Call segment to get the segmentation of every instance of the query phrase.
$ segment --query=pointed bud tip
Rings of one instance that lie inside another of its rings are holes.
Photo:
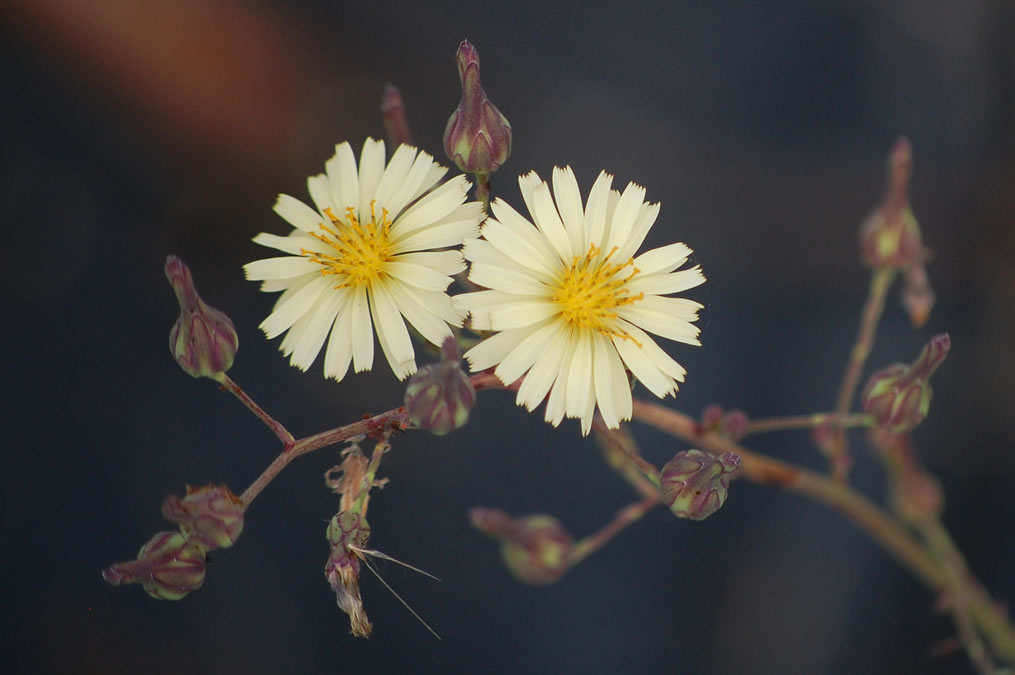
[[[238,337],[231,319],[223,312],[206,304],[198,294],[189,267],[179,258],[170,254],[167,258],[164,270],[180,305],[180,315],[171,330],[169,338],[169,348],[180,367],[193,377],[206,377],[223,382],[225,373],[231,367],[238,347]]]
[[[413,145],[411,133],[408,120],[406,107],[400,90],[392,84],[386,84],[383,91],[380,108],[387,139],[390,145],[395,148],[403,144],[408,145]]]
[[[481,84],[478,51],[466,40],[460,44],[456,57],[462,88],[461,102],[447,121],[443,140],[445,152],[450,160],[463,172],[480,175],[487,175],[499,169],[510,156],[512,141],[511,123],[488,98]]]
[[[896,139],[889,153],[889,163],[892,168],[901,167],[911,163],[913,158],[911,141],[904,134]]]
[[[456,55],[456,59],[458,64],[460,75],[462,75],[467,67],[471,65],[479,66],[479,59],[478,52],[468,39],[464,39],[459,46]]]

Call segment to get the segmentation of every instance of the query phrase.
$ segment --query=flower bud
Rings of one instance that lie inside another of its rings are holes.
[[[390,147],[396,148],[402,144],[413,145],[403,98],[399,89],[393,85],[387,84],[384,89],[380,107],[387,139]]]
[[[179,524],[182,532],[206,551],[229,547],[234,544],[243,530],[244,522],[244,504],[225,486],[208,485],[197,489],[187,487],[187,495],[181,499],[176,496],[170,496],[165,499],[162,506],[162,514],[166,519]]]
[[[927,415],[932,395],[932,389],[929,383],[930,376],[943,362],[950,348],[949,334],[941,334],[932,338],[912,364],[893,364],[874,373],[868,381],[861,396],[864,411],[872,416],[878,426],[897,434],[907,432],[919,424]]]
[[[444,134],[444,147],[449,158],[465,173],[486,175],[496,171],[508,158],[511,151],[512,135],[510,123],[487,97],[481,85],[478,51],[466,40],[460,44],[457,54],[457,62],[462,88],[462,97],[459,105],[449,119]]]
[[[475,391],[468,377],[461,368],[461,355],[457,342],[453,336],[448,336],[442,346],[442,358],[440,362],[422,367],[411,377],[406,390],[404,402],[409,414],[409,420],[415,427],[427,430],[435,435],[442,436],[465,425],[475,401]]]
[[[516,579],[526,584],[544,585],[556,582],[568,569],[571,554],[574,548],[573,538],[554,517],[545,514],[533,515],[515,519],[497,509],[472,508],[469,515],[473,526],[490,536],[501,541],[501,554],[509,570]]]
[[[680,452],[662,467],[660,481],[663,500],[677,517],[698,520],[703,520],[719,509],[727,499],[730,477],[739,467],[740,457],[734,453],[728,452],[717,458],[710,454],[694,449]]]
[[[103,571],[103,578],[112,585],[139,583],[149,595],[157,599],[178,600],[201,587],[205,574],[205,556],[199,545],[189,541],[187,537],[179,532],[164,531],[158,533],[141,548],[136,560],[115,564]]]
[[[224,374],[231,366],[238,347],[238,338],[231,320],[226,314],[206,304],[197,293],[189,268],[177,256],[168,256],[165,267],[165,273],[177,297],[182,313],[170,331],[169,346],[174,357],[183,370],[194,377],[208,377],[220,382],[224,381]]]
[[[710,404],[703,410],[701,419],[697,426],[696,432],[699,436],[705,433],[713,432],[722,434],[735,441],[739,440],[747,434],[750,422],[746,413],[738,409],[732,409],[725,412],[722,407],[717,404]]]
[[[346,511],[338,514],[331,519],[326,531],[326,536],[332,548],[324,569],[325,576],[336,595],[337,604],[350,617],[351,633],[358,637],[368,637],[373,629],[364,609],[358,583],[360,568],[360,555],[356,550],[365,548],[370,535],[370,528],[365,519],[358,512]]]
[[[920,229],[910,206],[909,197],[909,185],[912,169],[912,148],[908,138],[900,137],[893,147],[889,157],[889,181],[884,197],[860,228],[860,248],[864,263],[874,269],[892,268],[901,269],[923,264],[927,256],[922,240]]]

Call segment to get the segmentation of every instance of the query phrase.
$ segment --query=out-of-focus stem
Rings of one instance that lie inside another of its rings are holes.
[[[995,654],[1009,664],[1015,664],[1015,629],[999,605],[989,595],[971,573],[964,557],[939,519],[935,516],[916,525],[928,548],[943,570],[948,580],[946,601],[958,624],[966,615],[986,639]],[[989,665],[989,658],[986,654],[977,660],[975,636],[963,636],[963,641],[979,668]]]
[[[644,497],[659,497],[659,479],[657,467],[643,459],[633,438],[625,427],[618,429],[609,429],[597,413],[593,421],[593,429],[596,433],[596,437],[602,445],[607,462],[627,480]]]
[[[362,434],[398,428],[405,428],[408,423],[408,413],[404,407],[399,407],[360,421],[313,435],[296,441],[284,450],[240,496],[241,501],[248,506],[265,487],[293,460],[300,456],[321,448],[341,442]]]
[[[894,279],[897,271],[893,268],[887,267],[876,270],[872,276],[868,296],[862,310],[859,330],[841,383],[835,411],[844,416],[849,410],[857,389],[863,368],[873,346],[876,329],[883,311],[888,290]],[[830,446],[830,463],[832,472],[838,479],[843,480],[850,464],[848,460],[849,450],[844,431],[839,427]]]
[[[930,519],[917,526],[927,546],[922,546],[902,524],[846,484],[800,467],[757,454],[716,433],[697,435],[696,420],[660,405],[635,399],[633,411],[634,418],[713,453],[734,452],[741,456],[740,475],[759,484],[776,485],[814,499],[841,513],[869,536],[928,587],[947,596],[961,611],[965,611],[998,657],[1008,664],[1015,664],[1015,628],[1000,606],[991,598],[973,576],[959,550],[937,518]]]
[[[869,415],[863,414],[818,413],[816,414],[751,420],[747,428],[746,435],[767,432],[800,429],[809,429],[828,424],[834,424],[841,428],[866,427],[871,425],[872,421]]]
[[[701,436],[696,433],[696,421],[688,416],[660,405],[635,399],[633,409],[634,419],[689,442],[702,449],[715,454],[734,452],[741,458],[739,476],[764,485],[774,485],[802,494],[826,505],[841,513],[870,536],[925,584],[937,591],[945,587],[945,578],[937,564],[902,525],[862,495],[843,483],[806,469],[752,452],[720,434],[710,433]]]
[[[620,510],[611,522],[595,533],[584,538],[577,542],[568,559],[568,566],[573,567],[590,555],[601,548],[626,527],[637,521],[646,513],[660,503],[660,499],[658,495],[647,497]]]
[[[227,375],[223,372],[222,376],[224,379],[221,383],[223,387],[239,399],[248,409],[271,429],[287,449],[294,445],[295,440],[291,433],[279,422],[272,417],[265,411],[234,381]]]

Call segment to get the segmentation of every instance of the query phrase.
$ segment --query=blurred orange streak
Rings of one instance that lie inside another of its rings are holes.
[[[186,151],[234,165],[247,162],[269,162],[290,133],[285,132],[306,118],[303,108],[316,88],[313,82],[321,72],[311,67],[311,57],[295,26],[269,9],[239,0],[38,0],[19,4],[8,15],[23,24],[46,52],[65,57],[68,67],[84,74],[98,87],[123,98],[168,135],[169,148],[183,142]]]

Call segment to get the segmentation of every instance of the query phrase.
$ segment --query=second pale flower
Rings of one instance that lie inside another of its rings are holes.
[[[660,348],[648,333],[697,346],[699,331],[693,324],[702,305],[689,299],[663,297],[689,289],[705,282],[699,266],[677,271],[686,263],[691,250],[680,242],[635,255],[658,216],[659,205],[644,202],[645,189],[631,182],[622,193],[611,189],[613,176],[603,171],[594,184],[584,208],[576,179],[570,168],[554,168],[553,190],[533,172],[519,178],[521,191],[534,224],[499,199],[492,204],[493,215],[482,227],[482,238],[465,241],[464,254],[471,264],[469,279],[486,290],[454,296],[455,305],[470,312],[472,329],[498,332],[464,354],[475,372],[495,366],[495,375],[507,385],[524,376],[516,401],[531,411],[547,397],[546,420],[556,426],[565,416],[580,419],[583,433],[588,434],[597,405],[608,428],[632,417],[632,397],[626,368],[659,398],[676,392],[687,371]]]

